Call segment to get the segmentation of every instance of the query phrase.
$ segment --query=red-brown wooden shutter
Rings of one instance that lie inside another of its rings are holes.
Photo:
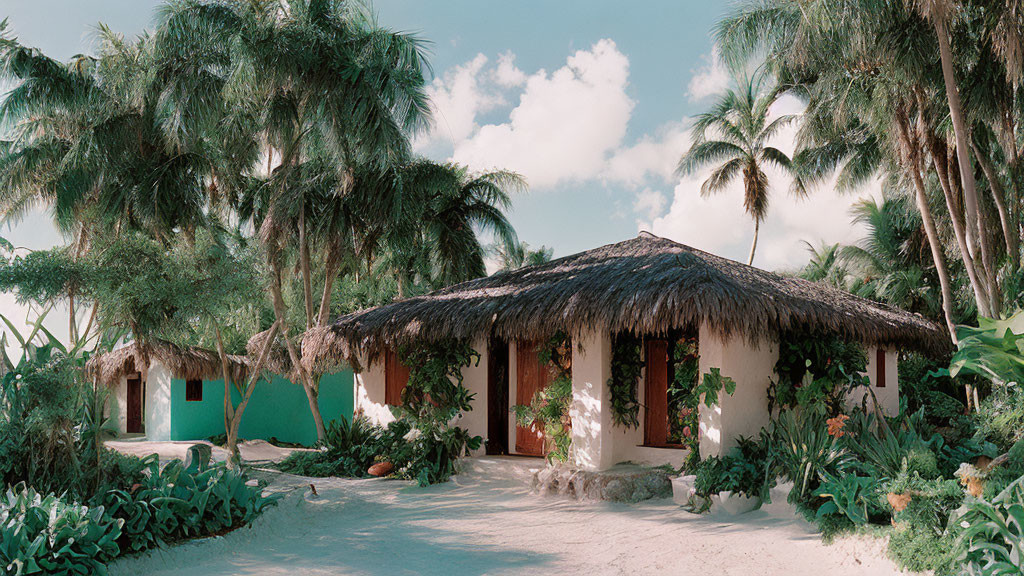
[[[664,340],[647,340],[646,346],[645,397],[645,445],[659,446],[667,444],[669,427],[668,422],[668,342]]]
[[[393,349],[387,349],[385,357],[385,405],[397,406],[401,405],[401,394],[408,382],[410,374],[409,368],[402,363]]]

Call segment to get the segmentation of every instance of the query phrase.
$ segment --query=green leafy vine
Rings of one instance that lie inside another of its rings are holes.
[[[546,446],[546,456],[549,461],[569,461],[571,454],[571,422],[569,411],[572,401],[572,359],[571,340],[567,334],[560,332],[540,346],[537,352],[540,363],[553,371],[553,377],[550,383],[534,397],[529,405],[515,405],[512,409],[518,424],[525,427],[536,424],[544,430]]]

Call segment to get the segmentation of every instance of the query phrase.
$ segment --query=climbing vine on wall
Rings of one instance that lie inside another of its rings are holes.
[[[569,411],[572,401],[572,359],[571,340],[567,334],[560,332],[538,347],[537,352],[539,362],[552,371],[552,379],[544,389],[538,392],[529,405],[516,405],[512,409],[518,424],[525,427],[535,424],[544,430],[548,461],[566,461],[570,460],[571,436],[571,422]]]
[[[697,335],[684,335],[676,340],[672,350],[671,360],[673,370],[668,392],[669,421],[669,443],[679,444],[694,450],[698,441],[698,411],[701,394],[699,390],[699,351]]]
[[[618,426],[633,428],[639,426],[639,414],[640,404],[638,398],[637,386],[645,364],[643,352],[643,339],[627,331],[613,335],[612,344],[611,377],[607,382],[610,392],[611,408],[613,423]]]
[[[418,427],[443,426],[463,413],[472,410],[471,403],[475,394],[469,392],[463,384],[462,368],[479,363],[481,357],[466,340],[447,339],[437,342],[428,342],[404,346],[399,349],[399,356],[410,372],[408,382],[402,392],[402,415],[412,420]]]
[[[777,378],[770,382],[768,391],[769,409],[814,405],[822,405],[831,416],[839,413],[848,393],[858,386],[864,385],[867,379],[862,373],[866,371],[867,361],[865,349],[857,343],[847,342],[836,336],[811,336],[804,334],[784,334],[779,341],[779,357],[774,369]]]

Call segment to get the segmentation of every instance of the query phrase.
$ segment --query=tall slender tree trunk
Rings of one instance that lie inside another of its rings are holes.
[[[933,164],[938,174],[938,177],[950,218],[955,238],[972,288],[974,292],[977,306],[980,314],[988,316],[989,305],[988,290],[983,284],[975,261],[969,248],[965,223],[956,202],[955,193],[952,189],[950,181],[941,162],[936,160],[933,153]]]
[[[306,370],[296,349],[289,335],[286,317],[286,310],[281,287],[281,281],[282,273],[276,259],[272,258],[272,277],[271,286],[273,306],[277,322],[295,372],[297,373],[305,390],[310,404],[310,408],[317,434],[318,442],[323,443],[326,438],[326,431],[318,403],[318,382],[314,382]]]
[[[968,128],[963,118],[962,107],[954,70],[950,45],[944,17],[937,15],[931,18],[936,34],[940,52],[941,65],[950,115],[956,141],[956,151],[960,175],[963,186],[968,228],[969,243],[973,244],[973,239],[977,237],[978,225],[978,202],[972,162],[970,158],[969,137]]]
[[[943,312],[945,321],[952,340],[955,344],[956,336],[952,307],[953,297],[950,279],[934,219],[928,201],[926,192],[920,171],[915,166],[911,171],[915,189],[915,195],[916,203],[920,212],[937,274],[939,278]]]
[[[314,318],[312,289],[311,268],[308,239],[306,231],[305,214],[305,207],[301,205],[298,224],[299,234],[300,265],[303,284],[304,303],[306,320],[306,329],[312,328]]]
[[[227,448],[229,453],[228,464],[229,468],[236,469],[240,466],[241,460],[237,442],[240,423],[248,403],[261,376],[262,368],[265,363],[278,331],[278,325],[276,321],[271,328],[268,336],[264,342],[244,390],[240,389],[241,395],[241,401],[235,409],[231,396],[232,381],[228,358],[223,346],[219,325],[215,325],[218,349],[225,386],[224,397],[224,417]]]
[[[990,191],[997,210],[1007,252],[1014,269],[1019,265],[1018,235],[1014,229],[1006,204],[1006,193],[1001,181],[990,159],[978,149],[977,145],[972,141],[974,152],[990,185]]]
[[[329,250],[325,267],[325,278],[317,320],[317,326],[324,326],[328,324],[330,315],[330,307],[333,288],[338,272],[337,258],[333,254],[333,249]]]
[[[973,166],[970,155],[970,128],[964,120],[961,101],[955,74],[951,49],[944,14],[931,17],[939,45],[941,65],[953,129],[956,140],[956,151],[964,198],[968,246],[974,256],[976,246],[980,246],[982,253],[982,260],[986,273],[986,290],[991,301],[987,315],[994,316],[1000,314],[995,305],[999,297],[998,279],[994,268],[993,253],[980,210]]]
[[[753,239],[749,256],[748,261],[748,265],[752,265],[754,258],[757,246],[759,233],[759,226],[760,220],[755,216],[755,225]]]
[[[919,110],[918,117],[918,126],[920,135],[924,140],[931,157],[950,217],[955,239],[976,300],[979,313],[987,316],[989,308],[989,293],[987,287],[982,283],[972,251],[969,249],[967,233],[963,218],[952,183],[952,179],[946,157],[947,149],[927,124],[922,112],[923,104],[922,96],[918,93]],[[921,149],[910,135],[907,127],[906,146],[916,149]]]
[[[896,115],[895,119],[904,167],[910,172],[915,191],[915,200],[919,210],[940,285],[941,300],[944,318],[952,341],[956,342],[956,336],[952,305],[953,299],[950,278],[937,229],[928,200],[920,168],[920,147],[915,144],[910,134],[910,122],[905,113]]]

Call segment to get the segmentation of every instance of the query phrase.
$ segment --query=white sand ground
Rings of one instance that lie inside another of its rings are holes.
[[[212,458],[216,461],[222,462],[227,460],[228,454],[226,449],[212,444],[206,441],[149,441],[144,438],[135,439],[108,440],[104,443],[106,447],[130,455],[145,457],[157,453],[162,463],[174,459],[185,459],[188,448],[195,444],[206,444],[211,446]],[[240,455],[243,461],[252,463],[281,461],[293,452],[303,449],[277,447],[263,440],[250,440],[239,444]]]
[[[810,525],[795,516],[782,496],[761,510],[735,518],[712,514],[700,516],[684,512],[667,498],[638,504],[582,503],[532,494],[521,479],[523,464],[479,463],[449,483],[422,489],[405,482],[384,480],[308,479],[283,475],[273,486],[290,492],[276,507],[267,511],[253,526],[221,537],[188,543],[135,558],[122,559],[111,567],[111,575],[357,575],[361,576],[418,574],[453,576],[487,574],[546,574],[595,576],[609,574],[845,576],[898,574],[892,563],[884,558],[882,541],[850,538],[825,547]],[[320,496],[312,497],[307,485],[312,481]],[[505,469],[514,466],[520,477]]]

